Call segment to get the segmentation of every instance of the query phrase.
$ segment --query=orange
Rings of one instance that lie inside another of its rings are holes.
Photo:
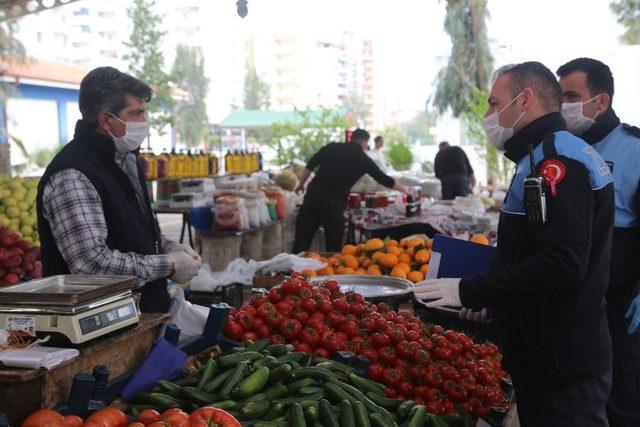
[[[403,252],[403,250],[397,247],[388,247],[387,249],[387,253],[389,254],[393,254],[398,256],[402,254]]]
[[[423,239],[417,238],[412,238],[411,240],[407,239],[407,243],[406,243],[409,248],[411,248],[422,245],[423,246],[425,245],[425,241]]]
[[[412,259],[413,259],[415,252],[415,248],[413,247],[411,247],[407,249],[406,254]]]
[[[431,257],[431,253],[430,251],[425,249],[420,249],[422,250],[418,250],[415,254],[415,261],[418,263],[423,264],[428,263]]]
[[[399,256],[398,258],[400,263],[411,264],[412,260],[410,256],[408,254],[404,253],[400,255]]]
[[[353,270],[357,269],[359,267],[359,263],[357,258],[353,255],[344,255],[343,260],[343,264],[347,267],[352,269]]]
[[[372,265],[372,260],[368,258],[364,258],[361,263],[361,266],[366,269],[367,268],[371,265]]]
[[[344,268],[342,273],[343,275],[347,275],[354,274],[354,269],[347,267],[345,268]]]
[[[398,263],[395,268],[399,268],[403,270],[407,274],[409,274],[411,272],[411,268],[409,264],[405,263]]]
[[[334,269],[333,268],[329,266],[326,266],[316,271],[317,275],[322,276],[334,275],[335,273]]]
[[[365,251],[370,251],[370,252],[379,250],[383,248],[384,248],[384,243],[381,239],[377,238],[375,238],[367,241],[364,247]]]
[[[307,258],[318,259],[320,258],[320,255],[316,252],[310,252],[307,254]]]
[[[371,258],[374,262],[379,262],[379,260],[386,254],[383,252],[374,252]]]
[[[404,239],[399,242],[399,246],[402,248],[406,248],[408,244],[408,240],[406,239]]]
[[[392,239],[385,241],[385,245],[387,248],[394,247],[398,247],[399,245],[398,241],[393,239]]]
[[[472,237],[471,237],[470,241],[476,243],[487,245],[489,244],[489,241],[487,237],[483,235],[477,234]]]
[[[337,265],[341,262],[340,261],[337,257],[333,256],[333,257],[328,258],[327,263],[331,265]]]
[[[420,271],[426,278],[427,271],[428,273],[429,264],[425,264],[420,267]]]
[[[317,272],[311,269],[307,269],[302,272],[302,273],[310,277],[315,276],[317,276]]]
[[[429,240],[426,242],[426,246],[429,250],[430,249],[432,248],[433,240]]]
[[[407,274],[406,273],[403,269],[396,266],[392,271],[391,270],[390,276],[405,279],[407,278]]]
[[[379,261],[382,266],[388,268],[392,268],[397,265],[398,261],[398,256],[393,254],[383,254],[385,255],[381,256]]]
[[[424,274],[419,271],[412,271],[408,274],[407,278],[414,283],[420,282],[420,281],[424,280]]]
[[[342,252],[340,252],[344,255],[355,255],[357,251],[357,249],[355,246],[351,245],[347,245],[342,248]]]
[[[363,268],[358,268],[355,272],[356,275],[363,275],[367,274],[367,270],[366,270]]]
[[[375,275],[377,276],[382,275],[380,268],[378,265],[372,264],[367,269],[367,273],[370,275]]]

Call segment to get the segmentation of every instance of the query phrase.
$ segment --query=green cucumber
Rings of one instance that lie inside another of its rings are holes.
[[[268,367],[269,369],[273,369],[279,366],[280,365],[277,361],[275,357],[271,356],[266,356],[259,359],[257,360],[252,363],[252,367],[255,369],[262,367]]]
[[[218,397],[217,395],[212,394],[204,392],[193,387],[183,387],[181,390],[181,396],[190,401],[200,405],[204,405],[213,402],[217,401]]]
[[[238,364],[242,362],[252,362],[264,356],[258,352],[248,351],[243,351],[241,352],[227,355],[219,357],[216,362],[219,367],[224,370],[234,367]]]
[[[223,399],[227,399],[240,381],[241,381],[248,372],[248,363],[249,362],[245,361],[238,364],[231,375],[227,379],[224,384],[220,392],[220,394]]]
[[[379,413],[384,416],[387,420],[392,421],[393,417],[384,407],[379,406],[370,399],[363,393],[359,390],[345,383],[335,380],[331,380],[331,384],[332,383],[338,386],[351,395],[354,399],[362,402],[370,413]]]
[[[265,367],[260,367],[254,371],[251,375],[240,382],[237,387],[233,392],[234,396],[242,399],[247,398],[261,391],[262,389],[267,383],[269,376],[269,368]]]
[[[286,354],[285,354],[276,358],[278,362],[278,364],[282,364],[294,362],[299,362],[305,357],[305,353],[301,352],[291,352]]]
[[[367,380],[367,381],[363,378],[353,373],[349,374],[349,380],[353,385],[364,393],[369,392],[374,393],[382,397],[386,397],[384,390],[371,384],[372,382]]]
[[[397,408],[396,413],[399,419],[399,420],[403,421],[408,417],[409,413],[415,404],[416,403],[412,400],[406,400]]]
[[[253,342],[252,342],[246,345],[246,350],[259,352],[266,348],[270,343],[270,338],[263,338]]]
[[[185,376],[182,378],[180,378],[172,381],[173,384],[180,386],[197,386],[199,382],[199,379],[195,377],[189,376]]]
[[[265,400],[255,402],[251,402],[243,406],[240,410],[240,412],[243,418],[251,419],[260,418],[265,415],[268,411],[270,407],[269,401]]]
[[[389,421],[386,419],[381,415],[377,413],[376,413],[369,415],[370,422],[372,427],[394,427],[394,424]]]
[[[277,357],[281,356],[287,353],[288,351],[287,346],[283,344],[272,344],[267,346],[266,346],[264,350],[268,351],[272,356]]]
[[[303,413],[304,411],[305,418],[307,422],[308,423],[312,425],[319,422],[320,419],[319,414],[318,408],[317,408],[313,406],[309,406],[309,407],[304,408]]]
[[[327,427],[340,427],[338,420],[338,418],[335,413],[329,401],[325,399],[321,399],[319,403],[319,408],[320,414],[323,424]]]
[[[163,393],[166,392],[178,390],[178,392],[181,388],[181,386],[170,382],[165,380],[159,380],[158,383],[159,388],[161,389]]]
[[[305,378],[298,380],[288,385],[287,386],[287,390],[289,395],[294,395],[298,393],[302,388],[312,386],[310,385],[314,384],[314,380],[310,378]]]
[[[263,420],[268,421],[273,420],[282,416],[286,413],[286,407],[287,406],[282,403],[276,403],[272,404],[267,413],[263,416]]]
[[[198,390],[203,390],[206,384],[208,384],[212,377],[216,368],[216,364],[215,359],[211,358],[208,360],[197,387]]]
[[[292,367],[292,368],[297,369],[301,368],[303,366],[299,365],[301,364],[295,361],[293,361],[289,363]]]
[[[407,427],[423,427],[427,420],[427,413],[425,405],[418,405],[414,407],[413,414],[411,415],[407,425]]]
[[[318,394],[304,396],[300,397],[289,397],[276,399],[271,402],[276,403],[282,403],[286,405],[290,405],[294,403],[312,402],[316,402],[325,396],[323,393],[316,393]]]
[[[319,367],[303,367],[296,369],[292,372],[291,377],[295,379],[308,378],[318,379],[324,381],[328,381],[331,379],[336,379],[336,375],[332,372],[327,369]]]
[[[343,400],[341,404],[340,411],[339,419],[341,427],[356,427],[355,420],[352,404],[347,400]]]
[[[214,376],[209,383],[205,385],[202,391],[209,393],[213,393],[219,391],[225,382],[232,374],[234,370],[226,370],[228,371],[221,372]]]
[[[302,407],[299,403],[294,403],[290,406],[289,413],[289,420],[292,426],[293,427],[306,427],[306,423]]]
[[[238,406],[237,402],[233,400],[225,400],[223,401],[215,402],[206,404],[206,407],[210,407],[225,410],[225,411],[234,409]]]
[[[274,384],[279,383],[285,380],[289,377],[293,370],[290,364],[283,364],[270,371],[269,379],[268,384]]]
[[[342,363],[334,361],[328,361],[326,362],[322,362],[315,365],[317,367],[322,367],[329,370],[333,372],[341,372],[347,375],[353,374],[353,368],[350,367]]]
[[[306,367],[310,366],[312,361],[312,355],[310,354],[306,354],[301,360],[300,362],[301,366]]]
[[[284,384],[280,383],[273,385],[265,390],[263,393],[264,394],[266,399],[271,400],[279,398],[286,395],[287,393],[287,388]]]
[[[254,424],[253,427],[289,427],[290,423],[283,417],[279,417],[281,418],[271,421],[261,421]]]
[[[338,385],[331,383],[325,383],[322,387],[325,394],[332,403],[338,404],[342,403],[343,400],[347,400],[351,402],[355,402],[355,399],[340,387]]]
[[[314,394],[320,392],[322,392],[322,388],[320,387],[304,387],[300,389],[298,393],[301,395],[309,395]]]
[[[367,411],[363,403],[359,401],[356,401],[353,406],[355,421],[357,427],[371,427],[371,425]]]
[[[150,393],[149,398],[150,402],[159,406],[163,408],[163,409],[167,409],[181,406],[182,402],[179,400],[161,393]]]
[[[397,410],[404,401],[397,399],[393,399],[382,397],[375,393],[367,392],[366,395],[369,399],[377,405],[391,411]]]

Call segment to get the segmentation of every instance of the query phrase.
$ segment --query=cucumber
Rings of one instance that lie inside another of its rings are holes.
[[[303,378],[305,379],[298,380],[292,383],[287,386],[287,390],[289,395],[294,395],[298,393],[302,388],[312,386],[310,385],[314,384],[314,380],[310,378]]]
[[[238,364],[231,375],[227,379],[224,384],[220,392],[220,394],[223,399],[227,399],[231,393],[237,385],[244,377],[248,371],[248,363],[249,362],[245,361]]]
[[[271,402],[276,403],[284,403],[285,405],[289,405],[295,403],[313,402],[318,403],[316,402],[324,397],[324,393],[316,393],[318,394],[304,396],[300,397],[288,397],[284,398],[276,399]]]
[[[266,346],[264,350],[268,351],[272,356],[277,357],[281,356],[287,353],[288,351],[287,346],[283,344],[272,344],[267,346]]]
[[[403,421],[408,417],[409,413],[415,404],[416,403],[412,400],[406,400],[397,408],[396,413],[399,419],[399,420]]]
[[[293,370],[290,364],[284,364],[271,370],[269,377],[268,384],[274,384],[279,383],[285,380],[289,377]]]
[[[324,381],[329,381],[329,379],[336,379],[336,375],[332,372],[327,369],[319,367],[303,367],[296,369],[292,372],[291,377],[294,379],[309,378],[318,379]]]
[[[314,394],[320,392],[322,392],[322,388],[320,387],[304,387],[300,389],[298,393],[301,395],[309,395]]]
[[[331,383],[326,383],[322,387],[324,392],[330,401],[336,404],[341,404],[343,400],[347,400],[351,402],[355,401],[355,399],[341,388],[335,384]]]
[[[246,345],[246,350],[251,351],[259,352],[266,348],[270,343],[270,338],[263,338],[253,342],[252,342]]]
[[[235,396],[242,399],[247,398],[261,391],[262,389],[267,383],[269,376],[269,368],[265,367],[260,367],[253,372],[250,376],[240,382],[237,387],[234,391]]]
[[[343,400],[341,404],[340,410],[340,414],[339,419],[341,427],[355,427],[355,419],[353,411],[352,404],[347,400]]]
[[[367,411],[363,403],[357,400],[353,405],[354,414],[356,425],[358,427],[371,427],[371,425]]]
[[[319,422],[320,419],[319,414],[318,408],[314,406],[310,406],[305,408],[304,407],[303,413],[304,411],[305,418],[308,424],[314,425],[314,424]]]
[[[281,382],[270,387],[263,392],[263,395],[264,393],[266,399],[271,400],[279,398],[287,394],[287,387],[283,384]]]
[[[384,408],[379,406],[372,401],[359,390],[345,383],[335,380],[331,380],[331,384],[332,383],[338,386],[351,395],[354,399],[362,402],[370,413],[379,413],[389,421],[393,421],[392,415]]]
[[[266,400],[262,400],[257,402],[251,402],[245,405],[240,409],[240,413],[243,418],[251,419],[260,418],[267,413],[270,407],[270,402]]]
[[[158,383],[159,389],[160,387],[162,393],[172,391],[179,390],[177,391],[181,390],[181,386],[175,384],[165,380],[159,380]]]
[[[150,393],[149,398],[150,402],[159,406],[164,409],[175,408],[180,407],[182,403],[180,400],[174,398],[161,393]]]
[[[365,393],[369,392],[374,393],[382,397],[386,397],[384,390],[371,384],[371,381],[366,381],[361,377],[353,373],[348,375],[350,383],[360,390]]]
[[[181,390],[181,396],[188,400],[192,402],[200,405],[204,405],[218,400],[218,396],[213,394],[207,393],[192,387],[183,387]]]
[[[306,423],[302,407],[299,403],[294,403],[290,406],[289,413],[289,420],[292,426],[293,427],[306,427]]]
[[[237,407],[238,406],[236,401],[230,400],[226,400],[222,401],[211,403],[206,404],[206,407],[210,407],[225,410],[231,410]]]
[[[427,420],[427,413],[425,405],[417,405],[414,410],[408,422],[407,427],[423,427]]]
[[[260,358],[264,356],[258,352],[248,351],[243,351],[241,352],[227,355],[219,357],[216,362],[219,367],[224,370],[234,367],[238,364],[242,362],[251,362]]]
[[[214,376],[212,380],[207,384],[203,387],[202,391],[209,393],[213,393],[219,391],[225,382],[232,374],[234,370],[226,370],[228,371],[221,372]]]
[[[308,354],[306,354],[301,360],[300,362],[301,366],[306,367],[310,366],[312,361],[312,355]]]
[[[359,377],[357,377],[360,381],[360,382],[369,384],[371,387],[379,389],[382,393],[384,393],[384,396],[386,396],[386,392],[385,394],[384,392],[385,386],[382,384],[364,377],[357,376]]]
[[[197,386],[199,382],[198,378],[190,376],[185,376],[185,377],[177,379],[172,381],[173,384],[180,386]]]
[[[268,421],[273,420],[284,415],[286,412],[286,407],[287,406],[282,403],[276,403],[272,404],[267,413],[263,416],[263,420]]]
[[[385,419],[383,416],[377,413],[375,413],[370,415],[369,419],[372,427],[394,427],[394,424]]]
[[[347,375],[353,374],[353,368],[350,367],[342,363],[334,361],[329,361],[325,362],[322,362],[315,365],[317,367],[322,367],[329,370],[333,372],[341,372]]]
[[[299,362],[294,361],[289,363],[292,367],[292,368],[297,369],[301,368],[302,367]]]
[[[321,399],[319,403],[319,410],[322,422],[326,427],[341,427],[338,421],[338,417],[335,414],[331,405],[329,401],[325,399]]]
[[[215,359],[211,358],[208,360],[197,387],[198,390],[203,390],[206,384],[208,384],[212,377],[216,368],[216,364]]]
[[[289,427],[290,423],[283,417],[279,418],[279,419],[271,421],[261,421],[254,424],[253,427]]]
[[[306,353],[300,352],[291,352],[286,354],[285,354],[276,358],[279,364],[282,364],[294,362],[299,362],[304,358],[305,354]]]
[[[253,361],[252,367],[255,369],[262,367],[268,367],[269,369],[273,369],[279,366],[279,364],[274,356],[266,356],[259,359],[254,362]]]
[[[151,396],[150,398],[151,393],[143,392],[139,393],[134,397],[133,402],[135,404],[147,404],[151,403]]]
[[[393,411],[397,410],[404,401],[397,399],[393,399],[382,397],[377,394],[370,392],[366,392],[366,396],[377,405],[382,407],[388,410]]]

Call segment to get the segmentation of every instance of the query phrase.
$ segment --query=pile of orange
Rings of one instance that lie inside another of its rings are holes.
[[[347,245],[343,247],[341,253],[327,257],[323,257],[315,252],[308,253],[306,257],[318,259],[328,265],[318,270],[308,270],[304,272],[310,276],[341,275],[385,275],[407,279],[415,283],[425,279],[431,257],[431,247],[432,241],[419,238],[412,238],[399,241],[391,239],[382,240],[374,237],[365,243],[357,245]]]

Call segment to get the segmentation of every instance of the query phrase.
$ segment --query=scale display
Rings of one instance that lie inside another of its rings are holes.
[[[81,317],[78,321],[82,334],[85,335],[107,327],[133,317],[136,315],[136,310],[133,303],[129,302],[122,305],[105,310],[101,312],[90,315],[91,316]]]

